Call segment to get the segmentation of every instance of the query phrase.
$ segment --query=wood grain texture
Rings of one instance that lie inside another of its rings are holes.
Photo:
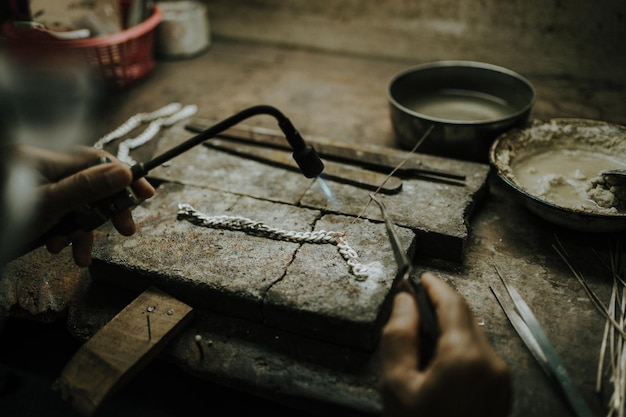
[[[184,326],[192,316],[192,308],[154,287],[149,287],[82,346],[66,366],[54,384],[54,389],[60,392],[63,399],[69,402],[76,411],[85,416],[91,416],[108,397],[121,387],[162,350]]]

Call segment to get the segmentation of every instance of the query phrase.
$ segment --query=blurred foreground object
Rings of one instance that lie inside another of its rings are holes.
[[[89,142],[95,107],[101,99],[101,84],[90,67],[71,51],[54,48],[42,49],[38,53],[26,45],[23,49],[0,50],[0,133],[0,145],[2,149],[0,156],[0,264],[4,264],[13,247],[16,237],[21,235],[31,223],[37,202],[38,173],[14,155],[9,145],[18,144],[27,144],[49,149],[64,150],[75,145]]]
[[[103,19],[95,15],[86,23],[84,28],[76,28],[72,32],[87,29],[92,33],[108,33],[104,35],[82,39],[59,39],[59,35],[51,35],[51,29],[41,30],[42,25],[34,25],[30,22],[20,22],[8,20],[2,25],[2,32],[5,37],[5,49],[8,54],[37,60],[41,54],[52,56],[59,52],[66,58],[69,54],[78,62],[84,62],[96,71],[107,86],[118,88],[126,87],[145,77],[155,67],[154,52],[154,30],[161,20],[161,12],[155,5],[150,16],[138,24],[115,32],[116,28],[123,27],[129,13],[128,2],[120,1],[121,22],[117,23],[115,18]]]
[[[156,49],[158,57],[177,59],[191,58],[205,51],[210,46],[210,29],[206,5],[196,1],[165,1],[158,4],[163,16],[162,20],[156,31]]]
[[[71,0],[30,0],[30,12],[32,20],[40,24],[53,33],[84,31],[88,34],[84,37],[96,37],[114,34],[122,30],[122,23],[120,8],[120,2],[116,0],[94,0],[78,2]]]

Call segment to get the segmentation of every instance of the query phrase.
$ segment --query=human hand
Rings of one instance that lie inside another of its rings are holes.
[[[156,191],[145,178],[133,182],[130,167],[122,163],[107,152],[88,147],[81,147],[71,152],[62,152],[26,145],[18,145],[15,149],[15,157],[28,164],[36,175],[36,203],[34,211],[34,220],[29,232],[23,236],[23,244],[33,241],[56,225],[62,217],[71,212],[82,204],[91,203],[114,194],[131,185],[138,198],[142,200],[152,197]],[[45,244],[50,253],[57,253],[71,243],[75,263],[79,266],[88,266],[91,262],[91,253],[94,238],[92,231],[75,230],[67,235],[50,237]],[[111,221],[120,234],[128,236],[135,233],[136,227],[132,217],[131,210],[127,209],[113,215]],[[112,162],[93,166],[85,169],[87,165],[102,156],[108,157]]]
[[[510,408],[512,393],[511,380],[508,368],[489,343],[483,331],[476,323],[467,301],[442,280],[427,272],[421,275],[422,282],[433,303],[438,316],[441,333],[434,355],[429,364],[421,371],[419,365],[419,346],[418,333],[419,313],[413,296],[409,292],[399,291],[395,296],[391,316],[383,329],[381,338],[382,394],[385,416],[390,417],[464,416],[499,417],[506,416]]]

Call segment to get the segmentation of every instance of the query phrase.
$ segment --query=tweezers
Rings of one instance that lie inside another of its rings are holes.
[[[423,367],[432,359],[440,332],[434,307],[420,280],[415,280],[410,277],[413,271],[413,265],[409,260],[407,255],[400,242],[400,239],[382,201],[370,193],[370,197],[380,208],[397,265],[398,269],[394,282],[404,281],[409,284],[415,298],[420,315],[420,321],[421,325],[419,330],[420,334],[420,366]]]
[[[495,264],[493,265],[509,296],[513,302],[514,307],[507,303],[495,288],[490,285],[490,289],[518,334],[546,374],[557,386],[567,401],[572,411],[579,417],[593,417],[592,413],[577,389],[560,358],[541,327],[534,314],[515,288],[504,278]]]

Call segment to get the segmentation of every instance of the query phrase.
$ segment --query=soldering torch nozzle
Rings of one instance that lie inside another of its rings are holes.
[[[293,150],[293,157],[304,175],[308,178],[314,178],[321,174],[324,168],[324,165],[317,153],[311,145],[307,145],[300,134],[290,121],[289,119],[283,116],[279,120],[279,126],[283,132],[288,142]]]
[[[322,161],[317,153],[311,145],[306,145],[305,147],[300,149],[293,152],[293,157],[296,162],[300,168],[304,176],[308,178],[313,178],[319,176],[323,172],[324,166]]]

